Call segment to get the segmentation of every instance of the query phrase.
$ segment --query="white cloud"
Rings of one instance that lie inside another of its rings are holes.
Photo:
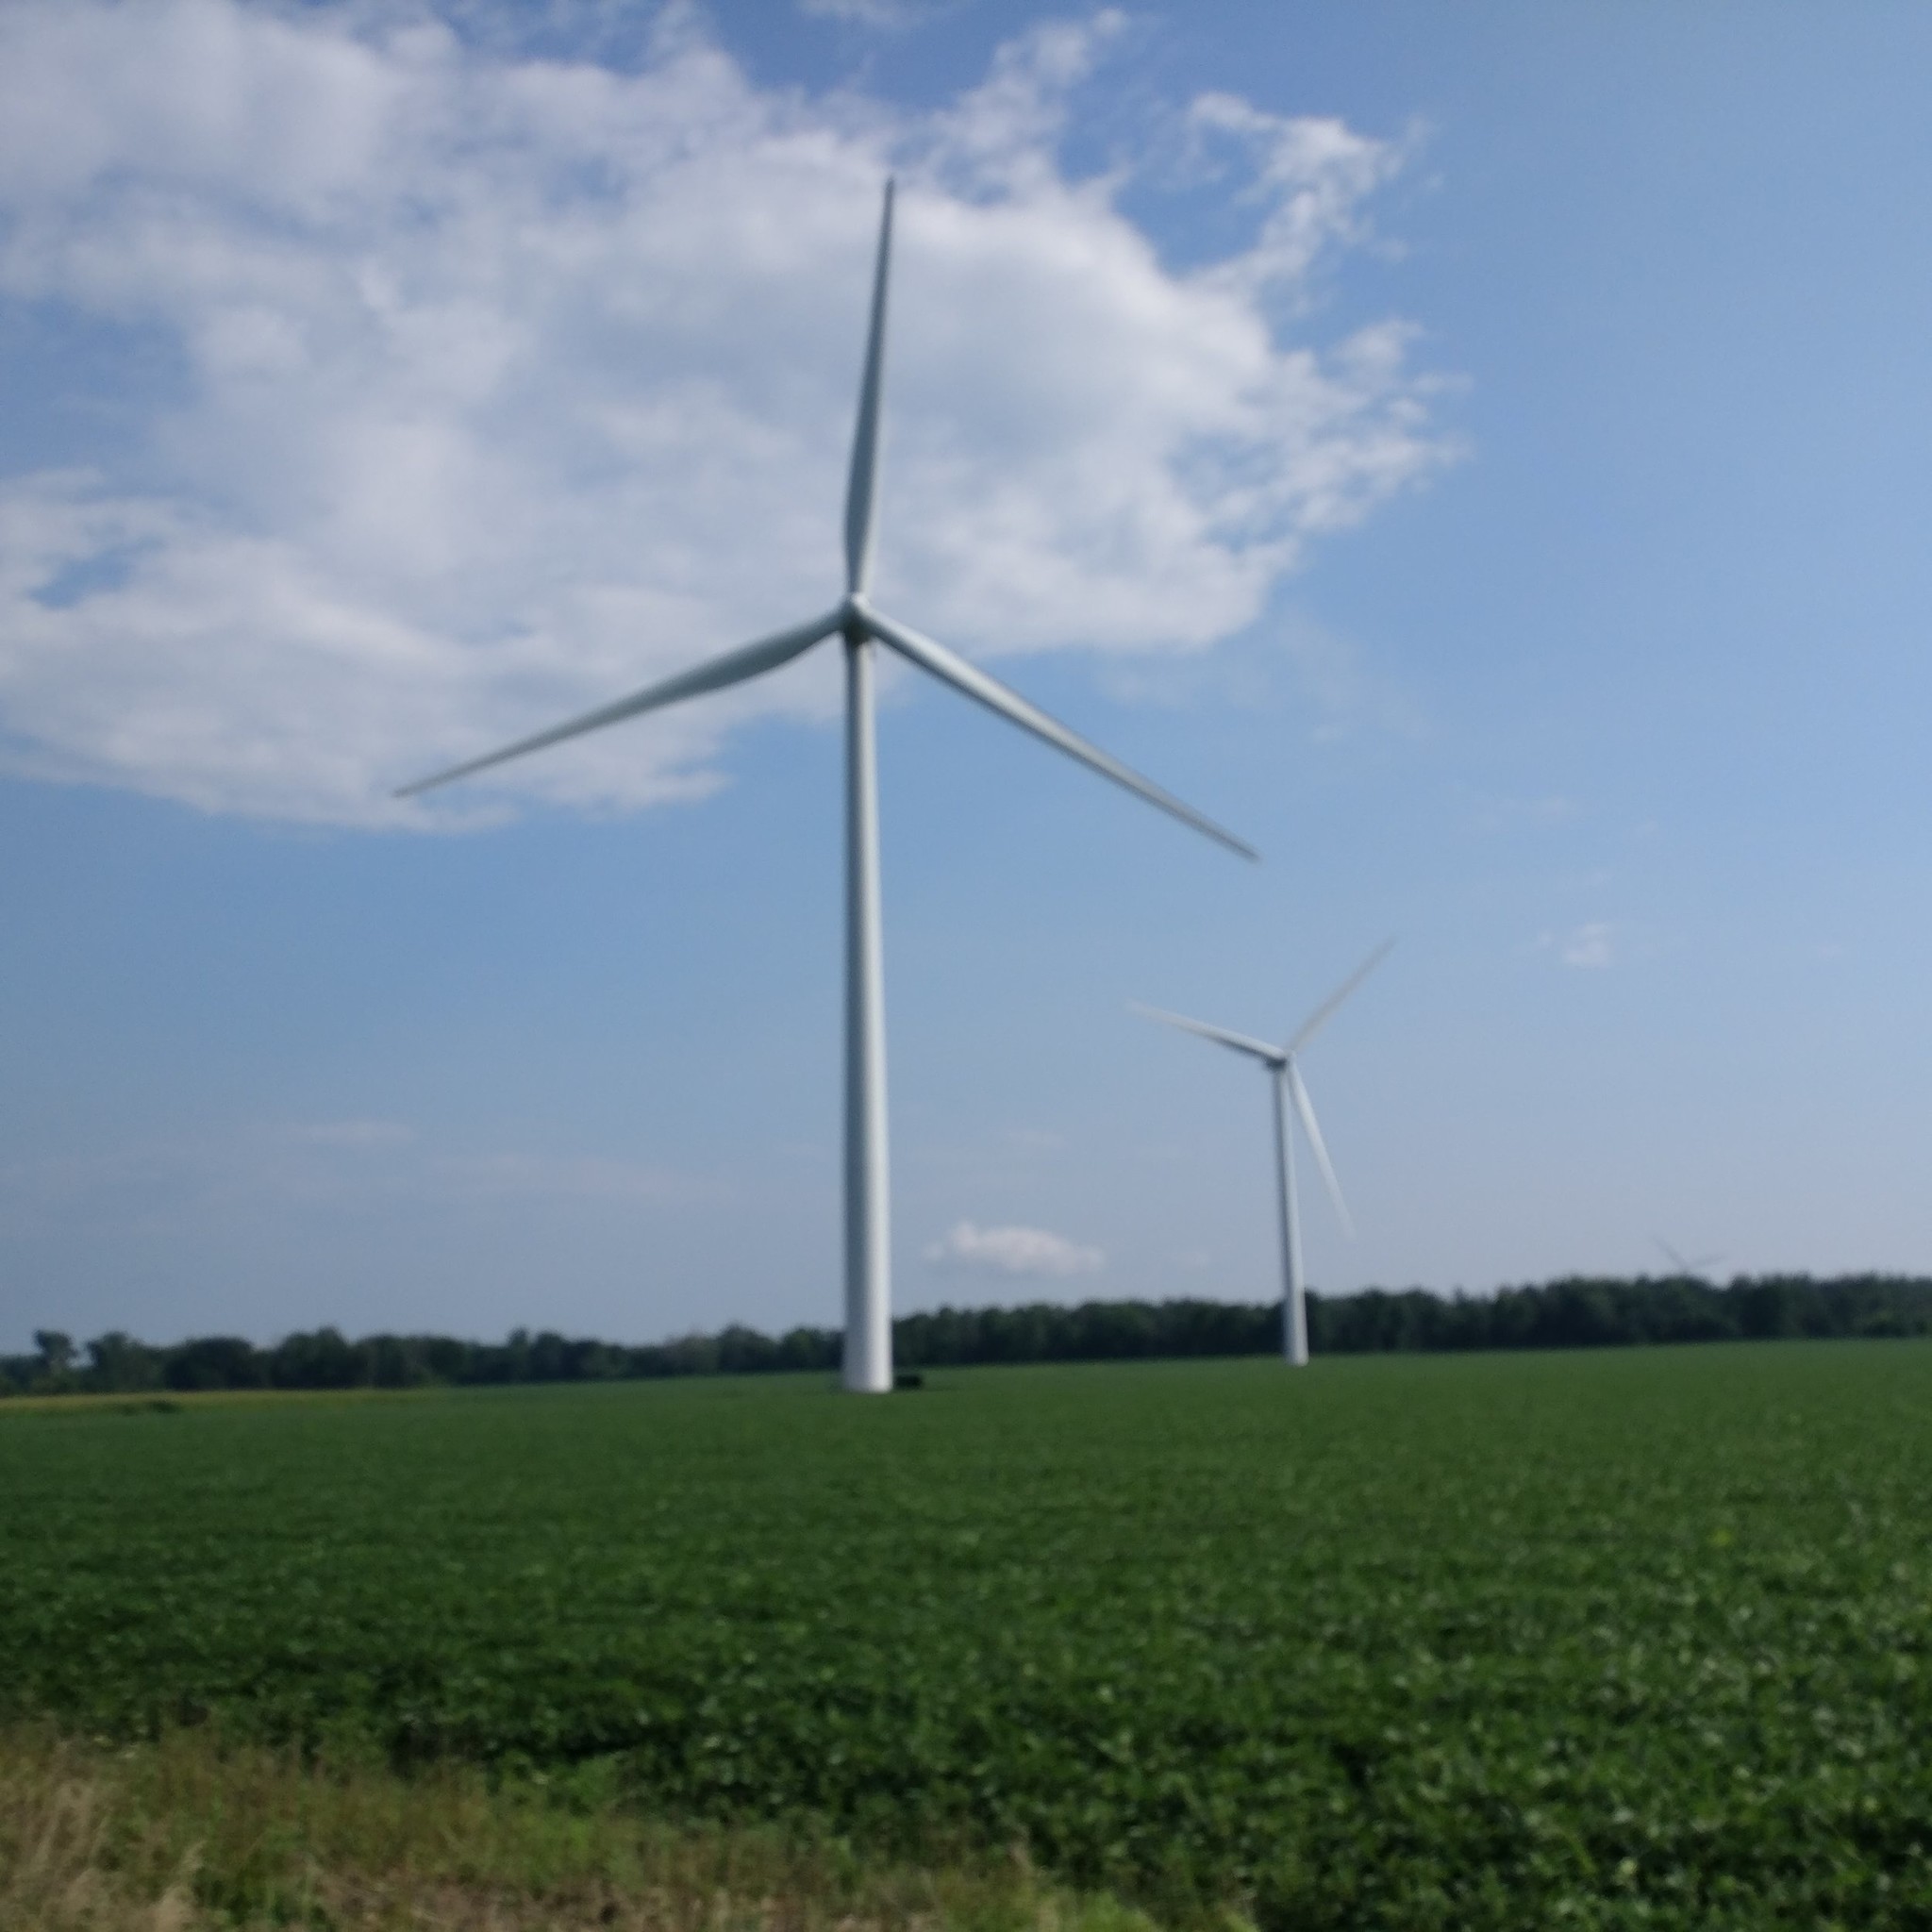
[[[1355,522],[1443,458],[1400,323],[1366,327],[1324,351],[1281,335],[1274,320],[1398,157],[1332,121],[1282,120],[1221,95],[1193,107],[1198,128],[1244,155],[1257,233],[1243,253],[1184,274],[1169,269],[1116,201],[1123,179],[1070,180],[1057,153],[1071,96],[1119,25],[1115,15],[1039,28],[1003,50],[984,85],[924,119],[855,95],[762,92],[675,10],[634,72],[489,51],[410,8],[248,6],[238,0],[18,0],[0,14],[0,305],[114,343],[86,370],[92,411],[124,430],[52,470],[0,456],[0,760],[16,772],[123,785],[219,810],[341,823],[425,822],[386,796],[392,784],[827,605],[836,593],[837,516],[879,178],[890,163],[904,181],[879,591],[911,619],[972,650],[1195,651],[1247,625],[1309,539]],[[776,677],[508,769],[498,793],[618,808],[704,791],[723,736],[750,714],[828,712],[835,667],[824,655]],[[480,791],[432,808],[459,821],[489,809]]]
[[[1614,928],[1607,921],[1586,922],[1563,935],[1544,935],[1541,943],[1556,950],[1558,958],[1566,966],[1583,969],[1604,969],[1614,964],[1613,938]]]
[[[986,1227],[963,1220],[925,1250],[925,1258],[935,1265],[968,1269],[1008,1275],[1065,1278],[1099,1271],[1106,1257],[1099,1248],[1079,1244],[1048,1230],[1015,1225]]]
[[[1365,198],[1398,170],[1403,157],[1395,147],[1357,134],[1340,120],[1327,117],[1284,117],[1263,112],[1240,97],[1217,92],[1198,96],[1189,110],[1190,130],[1204,143],[1220,139],[1246,150],[1255,168],[1254,196],[1269,208],[1257,245],[1218,269],[1218,276],[1233,287],[1253,291],[1271,285],[1294,287],[1337,239],[1357,239],[1359,209]]]

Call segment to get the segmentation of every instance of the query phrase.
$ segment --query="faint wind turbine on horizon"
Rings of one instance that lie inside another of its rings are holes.
[[[1276,1045],[1165,1010],[1130,1002],[1132,1011],[1207,1039],[1260,1061],[1271,1070],[1282,1257],[1284,1356],[1290,1366],[1307,1366],[1308,1351],[1296,1180],[1288,1107],[1293,1107],[1345,1233],[1353,1238],[1354,1226],[1297,1063],[1298,1055],[1390,952],[1396,941],[1391,938],[1380,946],[1308,1016],[1287,1043]]]
[[[854,1392],[886,1392],[892,1388],[885,1048],[874,730],[874,646],[879,644],[1246,858],[1258,856],[1243,841],[1072,731],[946,647],[874,608],[868,596],[874,537],[881,396],[894,185],[885,187],[864,363],[851,456],[844,518],[845,595],[832,609],[551,727],[402,788],[395,796],[410,796],[615,723],[774,671],[834,634],[842,640],[846,666],[844,1204],[845,1283],[843,1386]]]
[[[1726,1257],[1721,1252],[1694,1257],[1686,1257],[1660,1236],[1653,1235],[1652,1240],[1674,1266],[1677,1277],[1689,1281],[1706,1280],[1706,1271],[1722,1262]]]

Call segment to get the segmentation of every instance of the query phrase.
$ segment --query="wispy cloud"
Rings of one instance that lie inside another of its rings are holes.
[[[382,1202],[593,1201],[670,1204],[716,1202],[730,1195],[724,1182],[646,1159],[597,1154],[554,1154],[514,1150],[458,1153],[427,1143],[408,1124],[377,1119],[266,1126],[245,1133],[158,1140],[93,1152],[0,1164],[0,1221],[46,1218],[102,1209],[175,1217],[208,1203],[368,1205]]]
[[[1540,937],[1539,945],[1553,952],[1564,966],[1581,969],[1605,969],[1614,965],[1617,957],[1614,942],[1615,927],[1607,921],[1585,922],[1566,933],[1545,933]]]
[[[282,1130],[284,1138],[298,1143],[321,1147],[352,1150],[378,1150],[406,1145],[416,1138],[414,1129],[405,1124],[388,1120],[365,1119],[294,1124]]]
[[[1105,1257],[1100,1248],[1080,1244],[1048,1230],[1019,1225],[985,1226],[962,1220],[925,1250],[925,1258],[933,1265],[1014,1276],[1066,1278],[1095,1272],[1104,1266]]]
[[[1262,620],[1239,644],[1208,655],[1153,652],[1116,655],[1106,661],[1103,676],[1108,691],[1124,701],[1180,707],[1216,700],[1248,710],[1295,708],[1311,738],[1326,742],[1370,734],[1413,741],[1428,737],[1432,724],[1418,696],[1382,668],[1354,641],[1301,611],[1283,611]]]
[[[0,12],[0,304],[62,336],[103,436],[0,484],[0,756],[14,772],[124,785],[211,809],[342,823],[447,823],[486,810],[486,793],[427,808],[389,803],[392,784],[818,607],[835,592],[836,513],[880,175],[895,165],[905,184],[881,591],[967,649],[1193,652],[1251,624],[1311,540],[1357,521],[1444,458],[1402,324],[1375,324],[1326,343],[1281,329],[1316,261],[1357,240],[1361,208],[1401,157],[1335,122],[1274,118],[1225,95],[1195,106],[1199,132],[1233,157],[1227,192],[1253,198],[1253,237],[1224,260],[1170,270],[1122,205],[1128,177],[1074,178],[1059,153],[1085,82],[1119,30],[1115,15],[1036,28],[1002,49],[981,86],[923,116],[858,96],[760,89],[678,8],[623,72],[459,37],[417,8],[244,6],[238,0],[20,0]],[[704,791],[733,724],[761,711],[823,716],[837,701],[830,659],[505,772],[498,794],[621,808]]]
[[[902,31],[927,21],[945,9],[941,0],[800,0],[800,11],[808,17],[824,18],[888,31]]]
[[[540,1197],[614,1201],[662,1201],[717,1197],[724,1191],[695,1182],[691,1177],[657,1163],[602,1157],[550,1157],[523,1154],[499,1154],[476,1157],[446,1157],[436,1161],[430,1171],[432,1180],[465,1197],[495,1199]]]
[[[1563,793],[1548,793],[1534,797],[1497,797],[1482,800],[1476,807],[1474,824],[1483,833],[1498,833],[1528,827],[1551,827],[1574,823],[1581,812],[1577,801]]]
[[[1224,283],[1250,291],[1270,287],[1293,289],[1338,238],[1355,239],[1365,199],[1399,169],[1403,158],[1398,147],[1357,134],[1338,118],[1315,116],[1282,116],[1264,111],[1236,94],[1210,92],[1194,99],[1187,115],[1191,131],[1199,145],[1234,145],[1245,155],[1254,180],[1248,193],[1268,209],[1256,246],[1215,271]]]

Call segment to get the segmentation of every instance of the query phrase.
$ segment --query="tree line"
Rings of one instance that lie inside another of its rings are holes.
[[[127,1393],[226,1390],[307,1390],[589,1381],[837,1369],[841,1345],[839,1330],[800,1326],[774,1338],[736,1324],[718,1332],[634,1346],[517,1328],[500,1344],[429,1335],[377,1334],[352,1341],[331,1327],[291,1334],[265,1348],[242,1338],[215,1336],[154,1346],[115,1330],[78,1346],[61,1331],[37,1330],[34,1354],[0,1357],[0,1395],[72,1392]],[[1308,1295],[1310,1349],[1322,1354],[1573,1348],[1751,1339],[1900,1337],[1932,1334],[1932,1279],[1866,1274],[1818,1280],[1806,1275],[1740,1277],[1724,1288],[1690,1278],[1569,1278],[1479,1295],[1369,1290],[1350,1296]],[[946,1366],[1274,1354],[1280,1346],[1280,1307],[1183,1300],[941,1309],[905,1316],[893,1323],[895,1361],[906,1372]]]

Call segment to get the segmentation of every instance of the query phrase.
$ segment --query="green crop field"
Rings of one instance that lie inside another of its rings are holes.
[[[1924,1925],[1932,1922],[1932,1344],[1901,1341],[1322,1361],[1298,1377],[1267,1361],[939,1374],[922,1394],[861,1403],[791,1378],[0,1415],[0,1706],[108,1736],[207,1719],[256,1737],[378,1746],[404,1763],[449,1754],[669,1817],[775,1817],[894,1852],[1024,1843],[1045,1867],[1185,1919],[1232,1903],[1267,1927]]]

